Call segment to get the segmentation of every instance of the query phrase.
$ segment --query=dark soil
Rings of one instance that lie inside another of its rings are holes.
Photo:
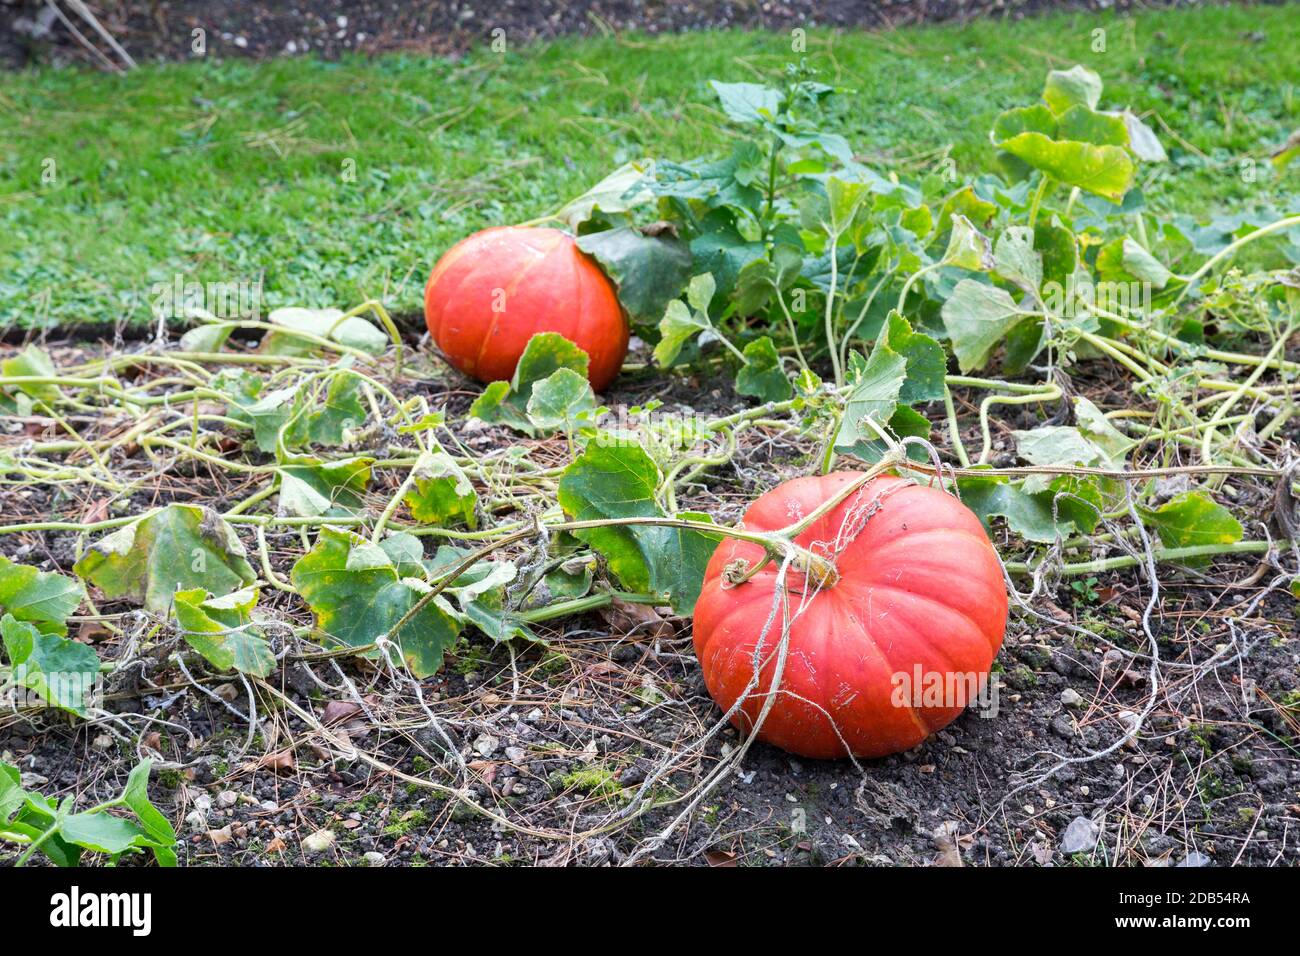
[[[438,0],[416,3],[403,0],[303,0],[293,3],[251,3],[234,0],[127,1],[91,3],[101,23],[137,61],[192,59],[193,30],[204,29],[207,56],[256,58],[312,52],[331,58],[347,52],[377,53],[398,50],[434,55],[455,54],[488,42],[499,28],[512,43],[572,34],[597,34],[616,30],[661,33],[710,28],[737,27],[783,30],[819,26],[884,29],[915,23],[986,16],[1018,18],[1054,9],[1122,10],[1196,3],[1192,0],[878,0],[765,0],[758,2],[595,0],[485,3],[480,0]],[[18,66],[33,58],[100,63],[64,24],[39,11],[46,5],[36,0],[0,0],[0,62]],[[92,28],[72,17],[81,33],[93,37]]]
[[[995,714],[971,710],[912,752],[866,763],[805,761],[760,744],[650,860],[705,865],[1300,865],[1300,652],[1297,604],[1282,587],[1264,595],[1276,573],[1244,558],[1194,570],[1163,568],[1152,623],[1162,663],[1153,689],[1141,620],[1152,591],[1136,572],[1106,573],[1080,587],[1064,580],[1014,612],[997,664],[1000,687]],[[109,711],[159,720],[141,740],[112,735],[109,727],[38,715],[0,715],[0,754],[19,765],[34,789],[91,804],[116,794],[140,751],[166,762],[150,792],[182,833],[181,858],[190,865],[536,863],[552,865],[619,863],[681,810],[680,801],[740,739],[730,729],[653,786],[665,805],[622,827],[574,839],[548,839],[517,832],[425,787],[347,757],[265,691],[257,694],[258,731],[249,739],[247,690],[216,673],[194,671],[205,695],[166,662],[177,641],[162,631],[155,650],[107,685]],[[691,648],[690,622],[628,607],[542,625],[547,645],[509,650],[471,633],[420,691],[470,772],[472,798],[516,824],[564,833],[596,830],[611,820],[667,755],[684,753],[718,718]],[[355,745],[421,781],[453,782],[459,765],[418,706],[412,690],[360,661],[285,664],[267,682]],[[680,502],[733,521],[752,497],[806,468],[811,448],[753,428],[732,463]],[[717,415],[746,404],[726,387],[712,388],[705,376],[632,376],[604,399],[612,408],[659,398],[666,407]],[[485,452],[521,440],[506,430],[468,426],[463,413],[477,388],[420,360],[431,377],[409,385],[448,411],[467,447]],[[69,571],[75,556],[75,534],[0,535],[0,553],[49,570]],[[70,506],[41,489],[0,492],[5,521],[36,520]],[[202,474],[185,474],[159,485],[155,500],[221,500]],[[265,609],[306,624],[301,606],[266,588]],[[1155,694],[1155,706],[1135,737],[1100,759],[1089,754],[1125,739],[1132,719]],[[1241,514],[1266,514],[1266,489],[1241,489]],[[296,541],[272,536],[274,562],[283,574]],[[1005,421],[998,428],[1027,427],[1034,414],[1027,406]],[[1065,835],[1090,830],[1096,835],[1073,853]],[[334,836],[330,846],[315,850],[309,837],[325,830]],[[1102,401],[1102,380],[1074,383]],[[100,602],[101,613],[136,613],[132,607]],[[108,660],[117,650],[107,641],[98,650]]]

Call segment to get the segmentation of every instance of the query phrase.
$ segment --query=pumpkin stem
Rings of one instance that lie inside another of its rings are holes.
[[[818,588],[831,588],[837,584],[840,576],[835,562],[830,558],[816,553],[810,550],[795,546],[795,555],[792,563],[794,567],[808,578],[815,582]]]

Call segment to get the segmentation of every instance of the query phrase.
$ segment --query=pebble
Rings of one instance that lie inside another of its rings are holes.
[[[473,749],[482,757],[486,758],[492,755],[497,749],[499,742],[497,738],[485,733],[476,738],[473,743]]]
[[[1074,708],[1081,707],[1084,703],[1084,699],[1078,692],[1071,688],[1067,688],[1061,692],[1060,699],[1062,704],[1067,707]]]
[[[312,854],[324,852],[334,845],[336,838],[334,833],[329,830],[319,830],[304,838],[301,842],[302,849],[306,852]]]
[[[1212,865],[1212,860],[1207,856],[1197,851],[1193,851],[1175,866],[1180,867],[1207,867]]]
[[[230,790],[220,791],[216,798],[218,806],[225,808],[231,808],[239,801],[239,795],[235,792]]]
[[[371,867],[382,867],[386,865],[386,858],[382,853],[375,851],[371,851],[364,854],[363,858],[367,865]]]
[[[1060,846],[1061,852],[1067,855],[1091,851],[1096,845],[1099,835],[1099,829],[1093,821],[1083,816],[1076,816],[1067,827],[1062,837]]]
[[[525,749],[517,746],[505,747],[505,754],[508,760],[517,764],[522,762],[526,759],[527,753]]]

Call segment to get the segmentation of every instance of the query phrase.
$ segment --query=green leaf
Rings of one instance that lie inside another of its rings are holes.
[[[1234,543],[1243,539],[1243,526],[1226,508],[1217,503],[1203,491],[1188,491],[1177,496],[1156,509],[1140,508],[1144,521],[1155,528],[1163,545],[1168,548],[1175,548]]]
[[[668,302],[679,295],[691,275],[692,257],[687,244],[668,233],[648,236],[629,226],[583,235],[576,240],[578,247],[596,259],[617,286],[619,299],[623,307],[634,320],[653,323],[661,317]]]
[[[991,351],[1003,340],[1010,329],[1026,315],[1005,290],[970,279],[962,279],[956,286],[953,293],[942,307],[941,313],[962,373],[987,365]]]
[[[82,717],[86,716],[86,694],[93,688],[99,673],[99,660],[93,649],[59,635],[42,633],[31,623],[20,621],[7,612],[0,620],[0,632],[11,667],[10,679],[14,685],[24,687],[37,694],[51,707],[66,710]]]
[[[345,313],[335,308],[313,309],[297,307],[284,307],[272,311],[268,317],[270,323],[292,331],[269,331],[263,341],[262,350],[270,354],[305,355],[318,351],[320,347],[306,339],[293,335],[293,331],[303,332],[372,354],[383,354],[390,341],[389,336],[365,319],[358,316],[343,318]]]
[[[957,483],[960,498],[982,521],[990,529],[992,517],[999,516],[1005,519],[1010,530],[1032,542],[1049,543],[1072,533],[1075,527],[1067,509],[1063,509],[1059,501],[1054,505],[1054,495],[1050,490],[1032,494],[1025,491],[1022,484],[999,476],[962,476]]]
[[[1000,148],[1061,182],[1093,193],[1118,203],[1133,183],[1137,168],[1124,147],[1110,145],[1100,146],[1084,142],[1055,140],[1036,132],[1025,132],[997,143]]]
[[[453,644],[462,627],[456,613],[439,596],[430,602],[395,636],[390,631],[429,589],[427,582],[400,576],[390,556],[383,549],[350,532],[326,526],[321,529],[316,545],[293,566],[290,579],[315,615],[317,635],[324,643],[358,647],[385,637],[398,645],[391,657],[394,663],[404,663],[417,678],[429,677],[441,667],[445,650]],[[378,649],[366,656],[377,657]]]
[[[98,586],[109,599],[131,600],[160,615],[168,612],[175,590],[202,587],[220,596],[250,585],[256,578],[243,546],[231,527],[214,511],[205,507],[173,503],[125,526],[93,543],[73,569],[81,578]]]
[[[348,432],[359,428],[367,420],[367,412],[362,400],[361,377],[346,369],[341,369],[331,376],[323,398],[311,390],[297,390],[290,416],[290,421],[284,433],[285,447],[299,447],[309,445],[337,446],[348,441]]]
[[[1145,162],[1165,162],[1169,157],[1152,130],[1138,117],[1126,109],[1121,116],[1127,128],[1129,147],[1138,158]]]
[[[1132,238],[1125,236],[1106,244],[1099,252],[1095,263],[1102,281],[1119,282],[1138,281],[1148,283],[1156,289],[1163,289],[1172,277],[1173,273]]]
[[[148,834],[136,823],[102,812],[84,812],[69,815],[61,819],[58,825],[58,833],[65,841],[95,852],[118,855],[130,849],[148,847],[153,843]]]
[[[859,443],[871,443],[880,441],[878,432],[867,423],[869,419],[884,427],[894,415],[907,372],[907,363],[905,358],[878,342],[860,371],[857,381],[845,402],[844,411],[835,441],[835,449],[851,453]]]
[[[879,344],[902,356],[907,361],[906,377],[898,397],[899,401],[907,405],[942,400],[946,389],[947,355],[941,344],[929,335],[913,331],[908,319],[892,309],[879,336]]]
[[[1138,442],[1118,430],[1095,404],[1085,397],[1077,396],[1073,401],[1076,421],[1081,432],[1098,448],[1104,453],[1112,468],[1122,468],[1127,454]]]
[[[1005,111],[995,118],[993,130],[991,136],[995,145],[1000,145],[1004,142],[1024,133],[1037,133],[1048,138],[1054,138],[1057,130],[1057,119],[1048,107],[1040,104],[1030,106],[1014,108]]]
[[[948,264],[973,271],[988,272],[994,268],[991,243],[971,222],[966,216],[959,214],[952,214],[950,218],[951,227],[948,244],[942,260]]]
[[[183,333],[178,343],[181,350],[190,352],[213,353],[220,351],[233,333],[239,326],[238,322],[205,321]]]
[[[258,590],[251,588],[214,598],[203,587],[176,592],[174,599],[179,631],[184,640],[218,670],[227,671],[232,669],[262,677],[268,676],[275,668],[275,658],[261,630],[253,624],[252,613],[258,599]]]
[[[0,374],[9,377],[29,377],[54,378],[58,375],[57,370],[50,358],[43,350],[34,345],[29,345],[23,351],[12,357],[0,361]],[[12,387],[33,399],[44,401],[56,401],[61,395],[59,388],[53,384],[42,384],[24,383]]]
[[[654,358],[661,367],[669,367],[677,360],[685,344],[696,334],[716,331],[708,314],[708,307],[716,291],[715,280],[709,272],[692,277],[687,288],[687,303],[677,299],[669,302],[659,323],[660,339],[654,350]]]
[[[775,119],[780,110],[783,98],[779,90],[764,85],[751,83],[727,83],[711,80],[710,84],[718,96],[722,107],[727,116],[734,122],[746,124],[769,122]]]
[[[764,242],[742,235],[732,212],[726,209],[716,209],[699,222],[699,234],[690,243],[695,270],[710,274],[716,282],[718,294],[725,297],[730,295],[735,288],[740,274],[749,263],[764,256],[767,250]]]
[[[1042,257],[1034,248],[1034,230],[1024,226],[1011,226],[1006,229],[998,239],[994,254],[995,267],[998,274],[1016,284],[1026,291],[1036,294],[1042,285],[1043,277]]]
[[[1081,65],[1077,65],[1068,70],[1053,70],[1049,72],[1043,95],[1044,100],[1055,114],[1059,115],[1064,113],[1072,107],[1080,105],[1094,110],[1100,99],[1103,84],[1097,73]]]
[[[404,498],[413,518],[420,523],[445,527],[463,524],[472,529],[477,527],[477,494],[472,484],[460,466],[444,451],[423,453],[412,468],[413,483]]]
[[[619,581],[628,589],[666,594],[677,614],[691,614],[702,584],[704,569],[721,537],[689,529],[648,525],[600,527],[573,532],[575,536],[600,552]],[[612,434],[590,442],[584,452],[566,470],[559,481],[558,501],[569,517],[579,521],[639,517],[668,517],[655,498],[662,478],[658,466],[641,447]],[[708,521],[708,517],[682,514],[678,517]]]
[[[337,516],[354,514],[364,510],[364,495],[371,481],[374,458],[361,457],[330,461],[307,457],[295,459],[279,467],[275,472],[279,482],[279,513],[299,517]]]
[[[470,408],[470,415],[490,423],[504,424],[527,434],[534,434],[534,427],[527,415],[527,406],[536,384],[562,368],[567,368],[587,378],[589,359],[588,354],[558,333],[548,332],[534,335],[529,341],[509,383],[503,381],[491,383]]]
[[[167,819],[149,800],[147,786],[152,766],[152,760],[143,760],[130,773],[122,797],[123,802],[134,813],[148,835],[161,845],[169,847],[175,844],[176,840],[175,830]]]
[[[66,620],[77,608],[85,597],[85,589],[78,580],[53,572],[43,572],[31,567],[17,564],[0,555],[0,612],[8,612],[18,620],[34,623],[42,632],[66,634]]]
[[[1117,430],[1088,399],[1080,397],[1075,402],[1077,426],[1043,426],[1030,430],[1013,431],[1019,456],[1033,465],[1047,467],[1086,467],[1119,470],[1124,468],[1125,456],[1136,442]],[[1036,493],[1046,489],[1054,483],[1048,475],[1033,475],[1024,480],[1026,492]]]
[[[559,369],[535,385],[527,406],[527,414],[530,421],[539,432],[560,430],[570,436],[580,422],[588,420],[596,409],[596,399],[588,381],[585,377],[569,369]]]
[[[556,214],[556,218],[566,222],[575,232],[578,226],[592,218],[596,212],[611,213],[627,212],[655,198],[649,184],[653,181],[654,161],[647,158],[626,163],[581,195],[563,206]]]
[[[1063,292],[1070,277],[1078,266],[1078,245],[1074,235],[1070,230],[1064,227],[1054,218],[1051,222],[1040,221],[1034,228],[1033,248],[1041,258],[1042,275],[1045,282],[1054,282]]]
[[[503,642],[516,638],[540,642],[539,636],[506,605],[506,588],[517,578],[518,570],[514,564],[507,562],[482,562],[486,570],[477,579],[457,589],[457,598],[464,621],[475,627],[494,641]]]
[[[427,578],[428,572],[424,558],[424,549],[420,538],[408,532],[390,532],[378,545],[388,555],[400,577]]]
[[[1074,106],[1059,117],[1057,139],[1082,142],[1100,146],[1127,146],[1129,142],[1128,128],[1121,116],[1096,111],[1085,106]]]
[[[774,344],[769,336],[764,336],[747,344],[743,351],[745,363],[736,376],[736,390],[739,394],[755,397],[765,402],[779,402],[790,398],[793,393],[791,382],[782,367],[779,355]]]
[[[252,427],[257,448],[266,453],[274,453],[277,448],[277,436],[282,426],[287,422],[294,399],[298,391],[297,384],[263,394],[264,383],[259,377],[248,371],[226,370],[213,377],[211,385],[227,398],[227,415]]]

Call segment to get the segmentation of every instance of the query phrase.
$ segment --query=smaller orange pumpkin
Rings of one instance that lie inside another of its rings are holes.
[[[603,391],[617,375],[627,351],[630,330],[614,286],[598,265],[579,250],[572,236],[553,228],[497,227],[475,233],[448,250],[433,269],[425,291],[425,317],[431,336],[450,363],[460,371],[483,382],[509,379],[533,334],[557,332],[586,352],[589,358],[588,378],[595,391]]]

